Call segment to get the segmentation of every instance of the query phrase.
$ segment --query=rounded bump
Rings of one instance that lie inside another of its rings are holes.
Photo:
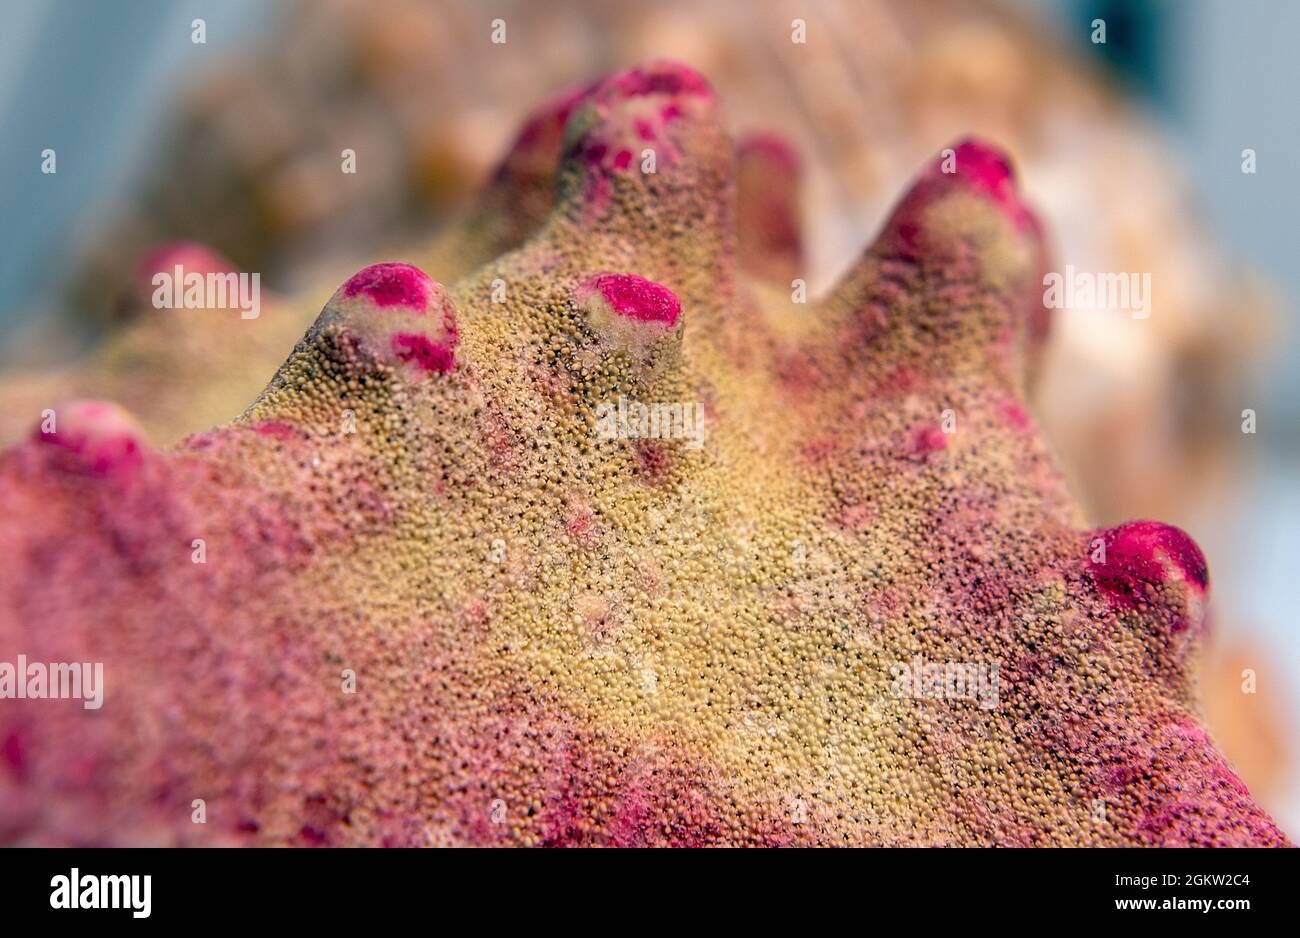
[[[716,98],[709,83],[693,69],[675,61],[660,59],[608,76],[583,98],[566,127],[565,161],[580,168],[588,203],[607,204],[613,177],[640,175],[641,155],[647,146],[655,151],[656,173],[683,160],[691,124],[716,111]]]
[[[1170,586],[1175,587],[1177,598],[1170,625],[1173,632],[1181,632],[1203,620],[1203,607],[1209,591],[1208,569],[1203,553],[1193,539],[1180,528],[1154,521],[1134,521],[1094,534],[1102,540],[1102,552],[1090,551],[1089,568],[1098,589],[1115,605],[1123,609],[1136,608],[1148,602],[1159,602]]]
[[[639,322],[659,324],[669,328],[675,325],[681,311],[680,301],[669,288],[636,275],[604,272],[589,278],[577,290],[578,303],[586,308],[590,300],[598,297],[601,306],[618,316]]]
[[[825,319],[843,319],[841,344],[924,356],[924,364],[907,360],[906,365],[936,372],[957,368],[959,357],[976,348],[981,366],[1008,379],[1021,391],[1033,370],[1050,322],[1042,309],[1041,273],[1046,257],[1040,225],[1021,200],[1010,163],[1000,151],[976,141],[964,141],[926,167],[892,213],[875,242],[821,308]]]
[[[135,418],[119,406],[110,402],[91,400],[75,400],[53,408],[53,425],[48,430],[44,421],[31,434],[37,442],[53,448],[61,456],[65,467],[97,475],[118,475],[129,473],[141,464],[146,446],[144,431]]]
[[[609,82],[610,87],[625,99],[653,95],[665,95],[673,97],[698,97],[710,100],[714,99],[714,92],[709,82],[693,68],[671,59],[658,59],[613,75]]]
[[[574,294],[574,304],[585,313],[589,327],[608,344],[638,356],[646,354],[664,339],[675,335],[681,312],[681,302],[669,288],[639,276],[625,273],[601,272],[590,277],[580,284]]]
[[[1042,227],[1021,196],[1011,158],[998,147],[974,138],[966,138],[947,148],[932,160],[895,209],[886,228],[886,234],[910,249],[919,249],[925,240],[927,225],[924,215],[930,206],[956,193],[972,195],[994,206],[1009,223],[1015,234],[1033,243],[1036,250],[1042,247]]]
[[[178,266],[185,273],[230,273],[238,271],[238,267],[221,253],[203,243],[186,240],[175,240],[161,243],[145,253],[136,266],[135,277],[135,288],[137,297],[142,303],[149,304],[156,288],[153,281],[158,274],[165,273],[172,276]]]
[[[326,324],[337,323],[378,361],[400,366],[417,373],[445,373],[454,369],[458,335],[455,309],[442,285],[415,266],[403,263],[381,263],[364,268],[345,282],[328,302],[322,318]]]
[[[993,145],[974,138],[967,138],[960,141],[953,147],[956,166],[955,178],[986,194],[1000,205],[1018,207],[1019,200],[1016,191],[1016,175],[1009,155]]]
[[[384,308],[398,306],[423,311],[427,308],[432,285],[437,286],[425,273],[412,265],[401,263],[381,263],[368,266],[355,274],[345,282],[336,295],[344,300],[359,298],[374,306]]]

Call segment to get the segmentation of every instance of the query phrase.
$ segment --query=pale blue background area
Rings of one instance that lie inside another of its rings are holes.
[[[61,268],[140,167],[149,163],[168,104],[184,75],[236,46],[274,11],[270,4],[247,0],[0,0],[0,336],[18,315],[40,313],[28,307],[58,279]],[[57,152],[57,174],[40,174],[40,153],[48,147]],[[207,45],[192,44],[190,23],[200,15],[207,23]]]

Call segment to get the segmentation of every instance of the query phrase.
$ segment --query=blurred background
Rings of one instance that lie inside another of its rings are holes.
[[[974,131],[1008,148],[1053,237],[1057,269],[1152,273],[1152,317],[1140,321],[1119,310],[1060,309],[1034,400],[1035,413],[1098,525],[1149,516],[1187,528],[1207,552],[1214,591],[1212,635],[1201,672],[1209,726],[1258,799],[1294,837],[1300,826],[1300,635],[1292,625],[1300,591],[1300,345],[1294,325],[1300,282],[1297,245],[1300,71],[1292,44],[1300,29],[1300,5],[1286,0],[790,0],[660,2],[411,0],[111,0],[3,0],[0,24],[0,444],[35,424],[48,401],[81,394],[125,399],[160,444],[236,416],[284,358],[320,303],[303,300],[306,319],[261,333],[222,360],[219,340],[160,341],[136,282],[158,244],[196,241],[284,295],[312,296],[325,272],[426,241],[467,206],[531,108],[555,92],[654,54],[686,60],[715,82],[735,133],[778,132],[801,154],[806,278],[814,289],[829,285],[862,248],[919,165],[956,138]],[[340,175],[341,149],[357,151],[358,173]],[[807,43],[790,42],[793,20],[805,21]],[[56,173],[40,172],[45,149],[56,151]],[[490,41],[495,18],[505,20],[506,42]],[[1245,409],[1255,411],[1256,433],[1241,432]],[[1244,150],[1254,151],[1255,172],[1243,172]]]

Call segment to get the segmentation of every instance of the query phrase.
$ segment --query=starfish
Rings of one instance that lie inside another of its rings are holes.
[[[787,197],[795,168],[778,147],[753,146],[773,181],[737,202],[737,157],[709,83],[686,66],[659,60],[610,76],[570,98],[514,150],[536,197],[520,216],[497,207],[461,256],[502,248],[445,285],[408,263],[373,264],[345,279],[260,394],[237,420],[159,451],[125,410],[100,401],[62,404],[0,462],[0,653],[30,661],[103,663],[102,707],[71,700],[6,699],[0,709],[0,842],[122,844],[915,845],[1286,845],[1288,840],[1251,797],[1197,722],[1190,666],[1205,628],[1209,581],[1202,553],[1183,531],[1151,521],[1091,530],[1026,409],[1025,396],[1048,325],[1039,287],[1049,259],[1042,227],[1018,192],[1009,160],[983,141],[960,141],[924,168],[875,241],[828,296],[805,303]],[[544,157],[528,162],[528,140],[550,140],[556,167]]]

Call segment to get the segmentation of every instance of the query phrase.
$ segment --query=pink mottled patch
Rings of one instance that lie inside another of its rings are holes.
[[[602,212],[608,207],[609,181],[616,175],[626,176],[635,165],[636,154],[641,143],[654,141],[659,170],[674,165],[682,156],[681,141],[667,134],[666,129],[680,118],[712,106],[714,99],[712,90],[704,79],[688,67],[669,61],[657,61],[610,76],[596,86],[582,104],[589,119],[578,119],[584,128],[569,144],[566,154],[584,168],[586,209],[591,212]]]
[[[81,401],[64,405],[56,410],[54,432],[47,432],[39,425],[32,434],[37,442],[56,448],[68,458],[64,467],[99,475],[118,475],[132,471],[143,461],[143,433],[134,420],[116,406],[96,401]]]
[[[808,354],[801,350],[780,350],[774,358],[773,369],[776,378],[790,395],[797,398],[807,398],[826,385],[826,374]]]
[[[279,420],[264,420],[253,425],[254,431],[260,435],[283,440],[293,439],[298,436],[298,430],[290,425]]]
[[[809,465],[819,469],[828,467],[831,463],[832,459],[838,448],[839,442],[835,437],[824,436],[810,439],[800,447],[800,458]]]
[[[879,396],[902,396],[913,392],[921,385],[921,377],[914,368],[907,366],[899,366],[881,375],[879,380],[875,384],[875,393]]]
[[[416,333],[398,333],[392,337],[392,350],[400,360],[410,363],[427,372],[446,373],[454,367],[454,354],[455,336],[453,332],[450,343],[436,343],[424,335]]]
[[[600,532],[596,516],[586,505],[574,505],[570,509],[565,519],[565,529],[569,536],[584,549],[594,547],[600,539]]]
[[[673,458],[667,447],[659,440],[638,439],[633,442],[632,451],[639,476],[650,484],[658,484],[664,481],[673,469]]]
[[[461,627],[474,635],[476,639],[481,641],[487,637],[488,631],[487,627],[491,618],[491,609],[485,600],[479,595],[473,595],[466,599],[458,611],[458,620]]]
[[[5,738],[0,747],[0,755],[5,763],[16,778],[23,781],[27,776],[27,762],[26,749],[22,736],[18,730],[13,730]]]
[[[350,278],[343,286],[341,291],[344,298],[352,298],[362,294],[380,307],[400,306],[422,311],[428,303],[432,281],[424,272],[411,265],[399,263],[382,263],[366,267]]]
[[[930,426],[917,429],[912,435],[912,451],[914,455],[925,457],[932,453],[946,449],[948,444],[947,435],[938,426]]]
[[[590,745],[585,738],[573,738],[556,760],[547,780],[541,816],[542,844],[553,847],[613,846],[618,847],[702,847],[728,842],[729,806],[717,782],[716,770],[669,746],[645,746],[632,751],[611,752]],[[748,842],[764,846],[786,846],[795,840],[795,832],[785,827],[785,820],[760,809]]]
[[[1011,426],[1020,431],[1027,432],[1032,429],[1032,423],[1023,408],[1016,401],[1008,399],[1001,406],[1001,412]]]
[[[668,60],[660,60],[643,67],[632,68],[613,77],[610,82],[620,95],[627,97],[636,97],[650,95],[685,95],[711,98],[714,92],[708,82],[697,72],[686,65]]]
[[[908,598],[904,590],[897,587],[887,587],[880,591],[870,594],[866,602],[866,610],[869,618],[872,623],[888,622],[896,619],[903,614],[907,606]]]
[[[842,505],[835,519],[837,524],[845,530],[859,533],[869,530],[872,524],[875,514],[870,506],[861,504]]]
[[[1008,158],[996,148],[977,140],[968,138],[958,143],[953,149],[955,153],[955,176],[969,183],[971,187],[988,195],[1001,205],[1008,208],[1019,208],[1019,200],[1016,192],[1014,171]]]
[[[588,279],[578,288],[578,297],[580,304],[597,292],[617,315],[639,322],[661,324],[669,328],[675,324],[681,311],[680,302],[672,291],[661,285],[633,274],[601,273]]]

